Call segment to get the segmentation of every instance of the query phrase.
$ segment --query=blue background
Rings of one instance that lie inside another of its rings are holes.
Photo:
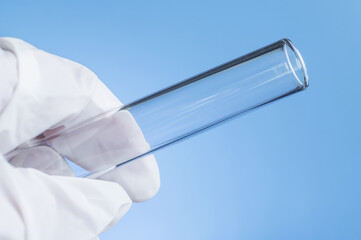
[[[193,138],[160,151],[156,154],[160,167],[162,182],[159,194],[147,203],[135,204],[128,214],[112,229],[102,235],[101,239],[288,239],[361,239],[361,123],[360,104],[361,2],[356,0],[332,1],[296,1],[284,0],[262,1],[102,1],[4,1],[0,2],[0,35],[19,37],[46,51],[77,61],[92,69],[121,100],[126,103],[285,37],[291,38],[301,52],[308,68],[310,79],[310,86],[308,90],[277,102]]]

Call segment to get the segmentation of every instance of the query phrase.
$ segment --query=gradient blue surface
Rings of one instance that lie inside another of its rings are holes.
[[[45,50],[77,61],[92,69],[121,100],[126,103],[268,44],[284,37],[290,38],[300,50],[308,68],[310,79],[310,86],[308,90],[253,112],[219,127],[156,153],[160,168],[162,181],[160,193],[149,202],[134,205],[128,214],[112,229],[102,235],[100,239],[260,239],[361,239],[361,233],[361,93],[360,69],[361,37],[361,1],[297,1],[275,0],[271,1],[103,1],[1,1],[0,32],[2,36],[19,37]]]

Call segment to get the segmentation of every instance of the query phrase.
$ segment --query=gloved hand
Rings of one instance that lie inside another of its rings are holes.
[[[129,209],[132,201],[143,201],[153,197],[158,190],[160,182],[158,168],[154,157],[150,155],[125,165],[101,177],[109,181],[87,179],[71,177],[73,173],[62,156],[66,157],[90,171],[98,170],[122,161],[133,154],[149,148],[137,124],[129,112],[124,112],[100,121],[91,131],[75,135],[66,131],[80,122],[104,112],[122,106],[118,100],[93,73],[83,66],[69,60],[58,57],[37,49],[19,39],[7,38],[0,38],[0,128],[0,189],[0,239],[92,239],[116,223]],[[19,150],[18,146],[36,138],[56,134],[61,135],[50,141],[51,147],[44,145]]]

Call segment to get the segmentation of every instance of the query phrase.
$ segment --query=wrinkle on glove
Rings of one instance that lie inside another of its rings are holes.
[[[50,147],[46,145],[38,146],[29,148],[19,151],[12,157],[8,159],[10,164],[15,167],[28,168],[33,168],[41,171],[49,175],[68,176],[75,176],[71,168],[65,160],[54,150]]]
[[[5,180],[0,182],[0,210],[1,214],[0,221],[0,239],[53,240],[85,240],[94,238],[114,224],[118,220],[127,212],[131,205],[131,201],[127,194],[120,185],[110,182],[95,180],[57,176],[50,176],[34,169],[28,168],[13,168],[0,154],[0,175]]]

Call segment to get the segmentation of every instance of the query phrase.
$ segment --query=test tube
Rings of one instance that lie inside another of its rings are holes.
[[[50,136],[43,140],[53,145],[66,157],[73,156],[76,151],[80,152],[85,166],[87,162],[102,161],[112,155],[117,155],[116,160],[106,164],[101,164],[102,169],[94,168],[90,165],[86,168],[90,172],[83,176],[90,178],[97,177],[136,159],[194,135],[235,117],[279,99],[297,92],[305,90],[308,86],[308,77],[304,62],[299,52],[289,39],[282,39],[274,43],[169,87],[107,113],[74,129],[63,135],[57,136]],[[115,122],[110,119],[119,119],[125,123],[119,124],[128,132],[125,140],[119,140],[117,136],[113,136],[113,141],[125,141],[124,147],[117,147],[99,146],[99,141],[88,154],[83,153],[89,150],[89,146],[82,151],[81,146],[86,139],[85,131],[92,137],[108,131],[107,128]],[[63,149],[64,142],[74,142],[74,138],[76,143]],[[56,144],[59,138],[62,144]],[[136,143],[128,144],[132,141]]]
[[[153,151],[197,133],[251,110],[262,106],[266,104],[299,91],[305,90],[308,85],[308,79],[305,64],[300,54],[290,40],[283,39],[270,45],[217,67],[146,97],[125,106],[122,110],[127,110],[133,115],[143,132],[145,138]]]

